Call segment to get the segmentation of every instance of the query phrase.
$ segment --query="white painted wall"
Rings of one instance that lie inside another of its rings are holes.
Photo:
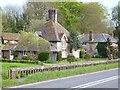
[[[11,50],[9,50],[10,56],[10,60],[13,60],[14,56],[11,52]]]
[[[75,51],[74,49],[72,52],[75,57],[75,58],[79,58],[79,56],[80,50]]]

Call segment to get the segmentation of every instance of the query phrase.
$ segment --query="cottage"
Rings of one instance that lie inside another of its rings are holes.
[[[13,58],[13,52],[12,52],[15,48],[18,42],[20,35],[19,33],[9,33],[3,32],[1,38],[2,44],[4,44],[2,50],[2,57],[5,58],[12,60]]]
[[[9,33],[3,32],[2,35],[1,39],[2,37],[2,43],[4,44],[8,43],[13,44],[17,44],[18,40],[19,40],[20,34],[18,33]]]
[[[96,54],[97,52],[97,48],[96,47],[98,43],[103,43],[107,42],[108,37],[112,43],[116,44],[117,42],[117,40],[110,35],[105,33],[97,34],[93,34],[93,33],[91,30],[90,33],[86,35],[85,35],[81,38],[82,44],[84,49],[92,55]]]
[[[68,38],[69,32],[62,26],[57,22],[57,11],[56,9],[52,9],[48,11],[49,15],[49,19],[48,19],[47,23],[46,23],[40,28],[35,32],[36,35],[41,37],[49,41],[51,45],[50,48],[53,53],[52,59],[55,60],[56,60],[57,56],[57,52],[61,51],[62,53],[62,58],[66,58],[68,54]]]

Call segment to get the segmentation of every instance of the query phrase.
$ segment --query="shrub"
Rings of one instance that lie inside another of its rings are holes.
[[[15,60],[18,56],[18,52],[17,51],[13,51],[14,58]]]
[[[91,56],[88,52],[85,56],[86,61],[87,60],[90,60]]]
[[[45,61],[45,63],[48,63],[53,64],[57,62],[53,60],[52,60],[49,60]]]
[[[23,56],[22,59],[25,60],[29,60],[29,57],[27,56]]]
[[[21,77],[25,77],[27,75],[25,73],[21,73]]]
[[[38,63],[37,59],[36,61],[28,60],[11,60],[7,59],[4,59],[0,60],[0,62],[5,62],[18,63],[27,63],[34,64],[38,64]]]
[[[57,54],[57,61],[62,61],[62,54],[60,50]]]
[[[107,43],[106,42],[104,43],[98,43],[97,48],[98,54],[103,57],[106,58],[107,56]]]
[[[67,61],[70,63],[75,61],[75,56],[73,54],[69,54],[67,57]]]
[[[81,50],[79,54],[81,54],[79,56],[80,58],[84,58],[85,56],[85,51]]]
[[[41,61],[45,61],[49,60],[50,56],[50,53],[48,52],[39,52],[38,57],[39,60]]]
[[[19,78],[21,77],[19,73],[17,73],[16,78],[20,79]]]

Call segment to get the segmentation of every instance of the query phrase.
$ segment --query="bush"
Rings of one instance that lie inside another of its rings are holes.
[[[50,56],[50,53],[48,52],[39,52],[38,57],[39,60],[41,61],[45,61],[49,60]]]
[[[17,73],[16,78],[20,79],[19,78],[21,77],[19,73]]]
[[[28,60],[11,60],[7,59],[4,59],[0,60],[0,62],[5,62],[18,63],[27,63],[34,64],[38,64],[38,63],[37,59],[36,61]]]
[[[67,61],[70,63],[75,61],[75,56],[73,54],[69,54],[67,57]]]
[[[17,51],[13,51],[14,58],[15,60],[18,56],[18,52]]]
[[[90,60],[91,56],[88,52],[85,56],[86,61],[87,60]]]
[[[25,73],[21,73],[21,77],[25,77],[27,75]]]
[[[57,62],[53,60],[48,60],[44,62],[46,63],[55,64]]]
[[[98,43],[97,48],[98,54],[104,58],[107,58],[107,43]]]
[[[81,54],[79,56],[80,58],[84,58],[85,56],[85,51],[81,50],[79,54]]]
[[[29,57],[27,56],[23,56],[22,59],[25,60],[29,60]]]
[[[62,61],[62,52],[60,50],[57,54],[57,61]]]

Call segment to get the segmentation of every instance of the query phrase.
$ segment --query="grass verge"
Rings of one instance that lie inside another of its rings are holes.
[[[83,67],[79,67],[74,69],[65,70],[57,71],[49,72],[51,71],[47,72],[42,72],[44,73],[39,72],[32,75],[29,75],[26,80],[22,82],[16,80],[12,80],[6,79],[8,80],[2,80],[2,87],[16,86],[17,85],[26,84],[36,82],[47,80],[59,78],[70,76],[81,74],[93,72],[104,70],[115,68],[118,68],[118,63],[113,63],[111,64],[104,64],[92,66]]]

